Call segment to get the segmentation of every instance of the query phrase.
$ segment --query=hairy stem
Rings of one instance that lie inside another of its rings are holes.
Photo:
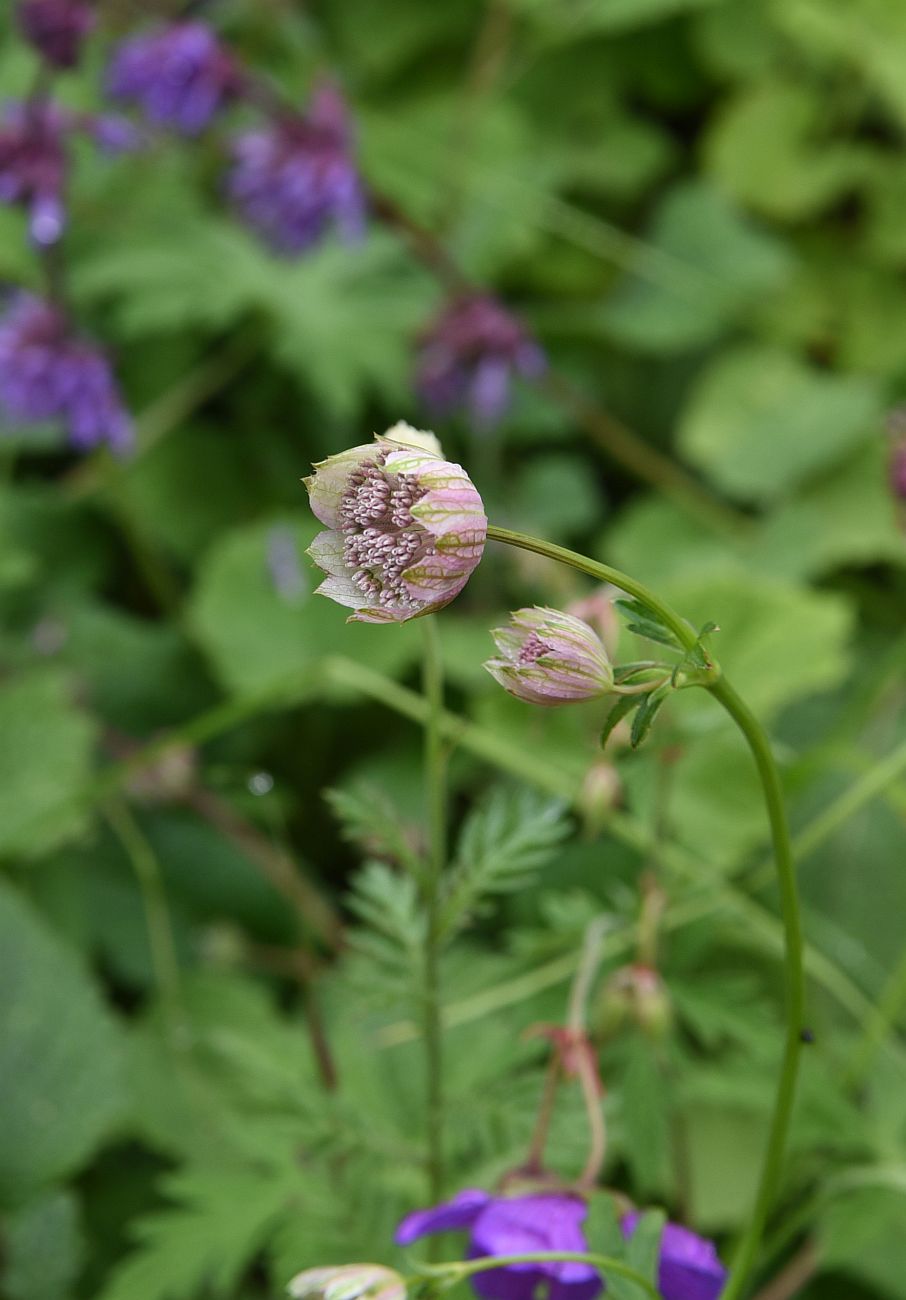
[[[423,690],[427,706],[424,734],[425,794],[428,828],[427,870],[423,881],[427,923],[425,937],[424,1039],[426,1056],[428,1181],[428,1192],[432,1203],[442,1199],[444,1180],[442,1039],[441,999],[439,978],[441,889],[446,857],[446,763],[442,725],[443,709],[443,669],[438,631],[435,616],[423,619],[424,637]]]
[[[804,1000],[803,943],[794,866],[780,780],[767,737],[761,725],[726,679],[716,674],[707,687],[739,728],[754,758],[761,783],[769,822],[781,902],[785,947],[786,1034],[770,1130],[754,1206],[738,1246],[722,1300],[738,1300],[754,1262],[769,1209],[778,1189],[795,1093],[801,1047],[801,1034]],[[547,542],[493,526],[488,528],[488,537],[560,561],[603,582],[610,583],[645,604],[673,632],[682,647],[689,649],[697,642],[694,630],[647,587],[616,569]]]

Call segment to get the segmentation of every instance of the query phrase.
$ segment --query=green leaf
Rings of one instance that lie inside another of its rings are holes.
[[[256,524],[223,535],[203,559],[188,615],[198,640],[227,689],[239,693],[268,689],[293,680],[298,684],[298,697],[312,695],[323,689],[316,670],[319,658],[331,653],[361,660],[373,668],[393,672],[418,654],[418,630],[408,626],[375,627],[345,622],[348,611],[314,592],[323,576],[303,553],[318,529],[306,515]],[[284,578],[282,588],[275,570],[275,539],[279,539],[281,554],[288,552],[292,570],[292,584]]]
[[[349,937],[350,947],[367,959],[368,977],[372,984],[380,978],[388,996],[417,996],[423,976],[424,944],[426,919],[416,882],[410,875],[402,874],[383,863],[369,861],[355,877],[347,903],[361,923]]]
[[[834,1200],[820,1215],[817,1222],[819,1251],[823,1267],[855,1277],[894,1300],[901,1300],[906,1294],[906,1240],[903,1230],[906,1213],[906,1187],[899,1190],[877,1188],[857,1190]]]
[[[324,796],[341,822],[345,838],[356,844],[371,856],[387,860],[412,872],[416,872],[417,862],[411,833],[407,834],[407,828],[398,811],[384,791],[375,786],[361,783],[353,788],[336,788],[325,791]]]
[[[454,859],[446,878],[446,889],[441,911],[441,929],[445,935],[464,924],[474,910],[490,896],[522,889],[551,861],[568,834],[570,825],[564,806],[560,801],[542,800],[524,791],[515,792],[498,790],[484,804],[469,815],[460,834]]]
[[[638,250],[628,277],[617,287],[602,316],[607,332],[620,343],[647,352],[672,352],[707,343],[788,281],[793,261],[784,246],[733,206],[731,201],[705,181],[692,181],[678,186],[668,195],[658,213],[649,236],[649,245]]]
[[[666,1221],[666,1214],[660,1210],[648,1210],[641,1215],[628,1242],[627,1253],[627,1262],[653,1284],[657,1285],[661,1238]]]
[[[121,1047],[117,1029],[86,972],[70,951],[59,942],[10,886],[0,883],[0,984],[5,992],[0,1002],[0,1111],[4,1118],[4,1139],[0,1149],[0,1204],[21,1201],[53,1180],[75,1171],[106,1137],[120,1117],[124,1101]]]
[[[597,485],[578,456],[550,455],[532,459],[520,472],[514,484],[507,491],[507,513],[516,528],[549,537],[569,537],[591,526],[602,517],[602,504]]]
[[[637,748],[647,736],[659,710],[671,693],[670,685],[665,685],[644,696],[632,724],[630,743],[633,749]]]
[[[714,119],[706,145],[706,163],[722,187],[739,201],[770,217],[791,220],[810,216],[835,200],[864,175],[870,158],[866,148],[829,136],[823,125],[828,116],[828,103],[810,84],[787,84],[762,81],[747,89]]]
[[[792,488],[837,461],[876,431],[882,408],[882,395],[876,383],[860,377],[835,375],[811,369],[783,350],[761,345],[745,345],[725,352],[700,376],[680,424],[680,446],[685,455],[723,489],[744,500],[766,502],[788,494]]]
[[[82,1262],[84,1244],[79,1222],[78,1204],[72,1192],[65,1190],[52,1190],[5,1217],[3,1224],[5,1267],[3,1277],[3,1292],[8,1300],[67,1300],[75,1294],[74,1287]]]
[[[617,698],[604,723],[599,742],[601,749],[605,748],[612,733],[621,720],[630,714],[634,709],[640,705],[641,697],[637,696],[623,696]]]
[[[763,575],[722,575],[671,583],[668,588],[671,601],[697,624],[714,615],[720,627],[720,665],[751,707],[762,716],[769,716],[800,695],[828,690],[839,683],[849,667],[849,644],[853,629],[853,611],[848,601],[835,593],[812,590]]]
[[[68,676],[55,669],[41,668],[19,676],[0,688],[0,855],[34,855],[46,852],[82,830],[86,816],[70,802],[85,787],[91,775],[95,725],[75,704]]]
[[[670,1148],[670,1120],[671,1106],[668,1089],[651,1043],[636,1032],[628,1038],[628,1059],[621,1079],[620,1112],[623,1128],[623,1153],[632,1171],[633,1189],[639,1198],[663,1192],[668,1180]]]
[[[838,5],[832,0],[792,0],[776,12],[781,32],[792,37],[814,58],[839,60],[843,67],[852,68],[864,76],[868,85],[878,91],[901,124],[906,123],[906,94],[901,73],[906,49],[906,12],[899,3],[882,0],[852,0],[846,5]]]
[[[682,648],[672,630],[663,623],[656,612],[637,600],[616,599],[613,605],[632,621],[627,623],[628,630],[648,639],[675,649]]]
[[[260,1165],[189,1168],[167,1180],[166,1189],[173,1206],[136,1221],[132,1233],[138,1245],[113,1271],[98,1300],[189,1300],[203,1292],[216,1298],[231,1295],[242,1272],[250,1263],[279,1219],[289,1211],[292,1197],[302,1194],[302,1175],[290,1167],[277,1169],[263,1161]]]

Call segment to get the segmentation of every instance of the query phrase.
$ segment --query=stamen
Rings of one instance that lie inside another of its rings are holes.
[[[435,547],[429,536],[413,519],[411,509],[425,493],[414,476],[388,474],[383,468],[387,453],[382,452],[373,460],[365,461],[351,473],[339,507],[340,530],[344,536],[343,562],[352,572],[352,580],[365,596],[390,609],[413,609],[419,604],[410,594],[402,575],[419,558],[435,553]]]
[[[518,664],[523,665],[534,663],[544,654],[552,652],[552,647],[542,641],[536,632],[531,632],[521,647],[518,658]]]

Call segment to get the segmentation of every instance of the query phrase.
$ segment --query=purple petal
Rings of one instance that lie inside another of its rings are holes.
[[[658,1285],[664,1300],[718,1300],[726,1278],[726,1271],[712,1242],[679,1225],[668,1223],[665,1227],[661,1239],[658,1278]],[[623,1219],[621,1226],[627,1238],[633,1234],[641,1217],[639,1212],[633,1212]]]
[[[410,1213],[398,1226],[394,1239],[398,1245],[407,1245],[424,1236],[440,1232],[462,1230],[470,1228],[491,1200],[488,1193],[480,1189],[464,1189],[449,1201],[439,1205]]]

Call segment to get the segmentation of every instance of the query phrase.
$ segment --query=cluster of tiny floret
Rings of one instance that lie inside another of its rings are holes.
[[[543,641],[536,632],[531,632],[519,650],[518,663],[524,665],[535,663],[544,654],[551,652],[552,647]]]
[[[418,526],[411,513],[412,508],[425,492],[414,476],[403,473],[390,476],[383,468],[385,454],[367,461],[351,473],[340,506],[341,531],[344,535],[344,563],[353,571],[352,580],[367,598],[391,609],[409,609],[417,606],[406,585],[403,574],[414,562],[434,549],[425,531]]]

